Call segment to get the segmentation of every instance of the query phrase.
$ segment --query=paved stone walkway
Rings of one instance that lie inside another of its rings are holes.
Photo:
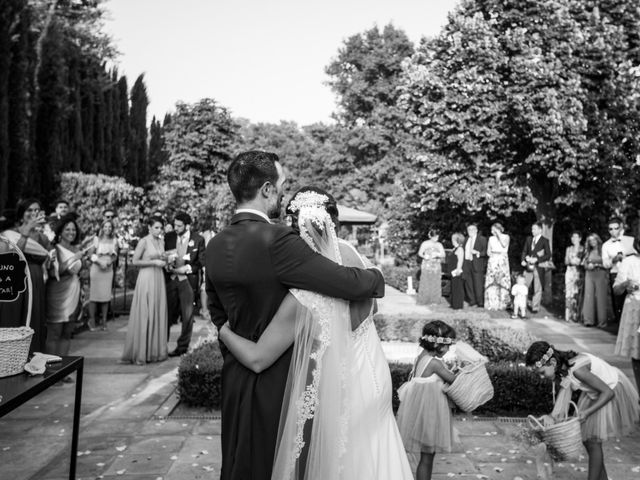
[[[71,354],[85,356],[82,413],[77,470],[77,479],[185,480],[218,478],[220,465],[220,422],[214,413],[207,418],[191,418],[188,411],[180,417],[166,417],[174,408],[178,358],[145,366],[121,365],[117,363],[123,347],[127,317],[121,317],[109,323],[109,332],[82,332],[73,339]],[[0,420],[0,480],[60,480],[68,478],[68,452],[70,441],[74,384],[64,384],[51,388]],[[458,417],[455,423],[461,434],[462,447],[452,454],[436,456],[434,480],[461,478],[524,480],[536,478],[535,452],[515,440],[513,436],[519,429],[517,424],[496,420],[479,422],[471,417]],[[562,348],[570,347],[600,355],[615,364],[624,367],[627,360],[611,356],[615,336],[602,331],[542,318],[525,321],[495,320],[528,330]],[[640,479],[640,432],[631,437],[606,445],[607,467],[612,480]],[[380,311],[428,314],[430,309],[415,304],[412,298],[390,288],[387,297],[380,302]],[[555,464],[553,478],[570,480],[586,478],[586,462]],[[385,349],[390,356],[414,355],[416,346],[386,345]],[[207,335],[207,322],[198,318],[195,329],[196,336]],[[170,348],[174,347],[179,327],[173,327]],[[413,349],[407,355],[405,348]]]

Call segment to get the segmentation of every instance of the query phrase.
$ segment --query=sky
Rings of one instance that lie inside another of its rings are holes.
[[[139,74],[144,73],[150,103],[148,113],[162,119],[165,113],[172,111],[177,101],[192,103],[208,96],[228,108],[233,116],[259,122],[295,121],[300,125],[330,121],[331,114],[335,109],[335,96],[326,83],[328,78],[323,71],[348,37],[365,31],[376,25],[381,28],[389,23],[405,31],[416,45],[422,36],[435,36],[446,21],[447,13],[455,7],[457,0],[246,0],[106,0],[105,5],[108,14],[105,29],[113,38],[120,55],[117,60],[118,72],[127,74],[130,86]]]

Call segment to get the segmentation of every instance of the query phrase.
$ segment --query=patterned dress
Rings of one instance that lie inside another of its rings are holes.
[[[424,256],[421,267],[421,275],[417,299],[417,304],[431,304],[440,303],[442,294],[441,289],[441,277],[442,275],[441,264],[446,254],[444,248],[440,242],[435,242],[431,240],[426,240],[420,248],[420,253]]]
[[[584,253],[584,248],[581,246],[570,246],[566,248],[565,261],[566,267],[565,278],[565,321],[580,322],[580,314],[581,298],[583,286],[583,269],[580,267]]]
[[[494,236],[490,237],[488,241],[488,248],[489,256],[485,280],[485,294],[484,307],[488,310],[505,310],[510,303],[510,296],[511,282],[508,256],[509,236],[503,235],[502,243]]]

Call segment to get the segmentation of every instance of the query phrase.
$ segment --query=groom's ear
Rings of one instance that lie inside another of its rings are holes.
[[[267,198],[270,196],[271,190],[272,189],[276,187],[270,182],[268,181],[261,186],[259,190],[259,194],[263,196],[261,197]]]

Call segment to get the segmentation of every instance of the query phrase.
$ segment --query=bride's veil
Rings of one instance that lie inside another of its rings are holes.
[[[349,415],[353,400],[348,379],[350,369],[353,365],[353,350],[348,302],[309,291],[291,290],[301,305],[298,310],[295,325],[295,344],[282,409],[272,479],[285,480],[314,480],[354,478],[345,454],[349,435]],[[328,197],[312,190],[297,194],[290,206],[298,215],[298,223],[301,237],[317,252],[340,264],[341,257],[334,224],[324,205]]]

